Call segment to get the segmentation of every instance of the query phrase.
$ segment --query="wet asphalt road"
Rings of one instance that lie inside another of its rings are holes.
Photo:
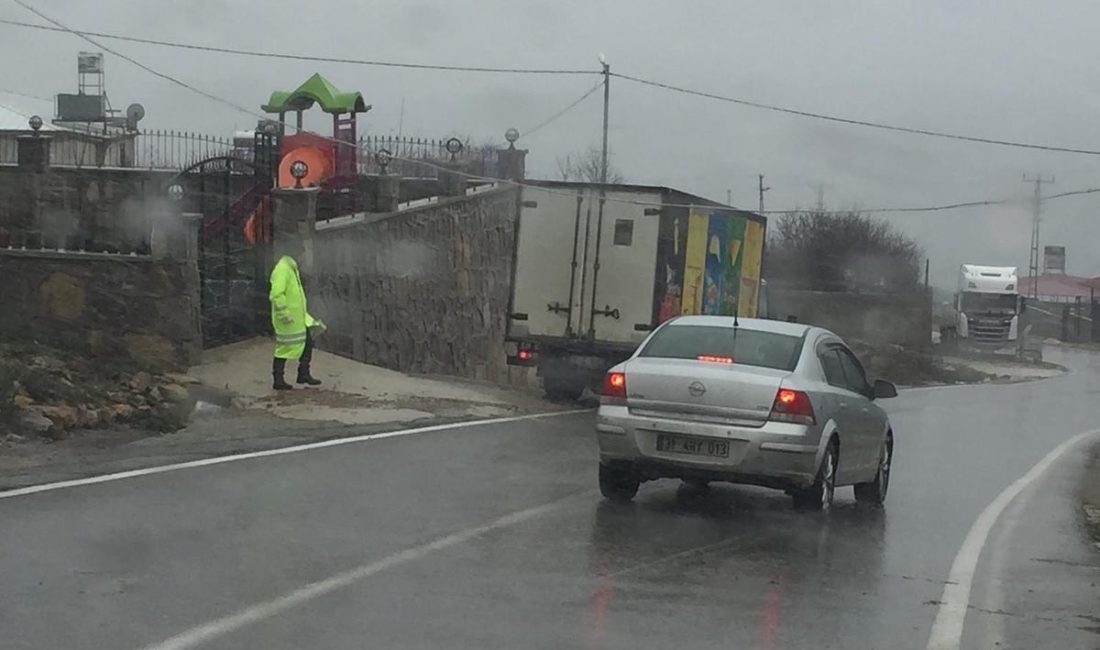
[[[1100,425],[1100,355],[1051,351],[1047,359],[1075,368],[1072,374],[1038,383],[906,391],[888,405],[896,432],[896,462],[886,511],[856,509],[849,489],[839,490],[837,507],[827,516],[794,512],[786,495],[762,489],[718,486],[703,494],[684,491],[671,481],[646,484],[631,507],[611,507],[595,491],[595,450],[590,413],[426,433],[147,476],[0,500],[0,647],[7,648],[557,648],[924,648],[951,563],[974,519],[996,495],[1064,439]],[[981,557],[962,647],[1100,647],[1097,557],[1080,539],[1073,496],[1080,454],[1075,452],[1007,509]],[[157,645],[179,634],[177,645]]]

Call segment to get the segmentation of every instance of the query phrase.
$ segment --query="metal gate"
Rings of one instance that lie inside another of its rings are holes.
[[[267,271],[270,263],[272,174],[270,165],[231,156],[218,156],[203,160],[181,171],[170,183],[182,204],[182,212],[201,214],[198,263],[201,283],[201,312],[204,347],[213,347],[267,333],[270,329],[267,301],[268,282]]]

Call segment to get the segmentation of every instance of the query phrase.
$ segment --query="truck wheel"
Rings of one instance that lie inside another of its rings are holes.
[[[828,511],[832,504],[835,491],[836,468],[839,454],[835,438],[827,448],[812,487],[794,492],[793,499],[795,508],[800,510],[815,511]]]
[[[857,501],[867,503],[871,505],[880,506],[884,503],[889,485],[890,472],[893,460],[893,442],[892,435],[888,435],[881,450],[878,470],[873,481],[865,483],[859,483],[854,486],[854,493]]]
[[[601,463],[599,467],[599,485],[602,496],[615,503],[629,503],[634,497],[639,489],[640,479],[630,464],[609,465]]]
[[[578,382],[567,379],[546,377],[543,382],[545,395],[552,401],[576,401],[582,396],[584,389],[584,385]]]

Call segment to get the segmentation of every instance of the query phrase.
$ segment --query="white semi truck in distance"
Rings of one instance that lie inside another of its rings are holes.
[[[1025,331],[1021,323],[1025,302],[1020,294],[1017,267],[1008,267],[961,264],[958,280],[958,291],[955,296],[954,308],[955,320],[951,333],[958,345],[972,350],[992,352],[1014,352],[1022,355]]]

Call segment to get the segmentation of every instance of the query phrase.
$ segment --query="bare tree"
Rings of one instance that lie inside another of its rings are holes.
[[[596,147],[590,147],[586,152],[568,155],[563,159],[557,158],[558,175],[562,181],[574,181],[594,183],[599,183],[601,179],[601,167],[602,157],[601,150]],[[608,184],[616,184],[624,182],[624,177],[611,163],[609,158],[608,166],[607,179]]]
[[[836,213],[815,210],[787,215],[779,219],[770,238],[767,263],[769,279],[794,287],[825,291],[894,291],[912,289],[919,284],[923,250],[916,241],[896,231],[890,224],[855,211]]]

